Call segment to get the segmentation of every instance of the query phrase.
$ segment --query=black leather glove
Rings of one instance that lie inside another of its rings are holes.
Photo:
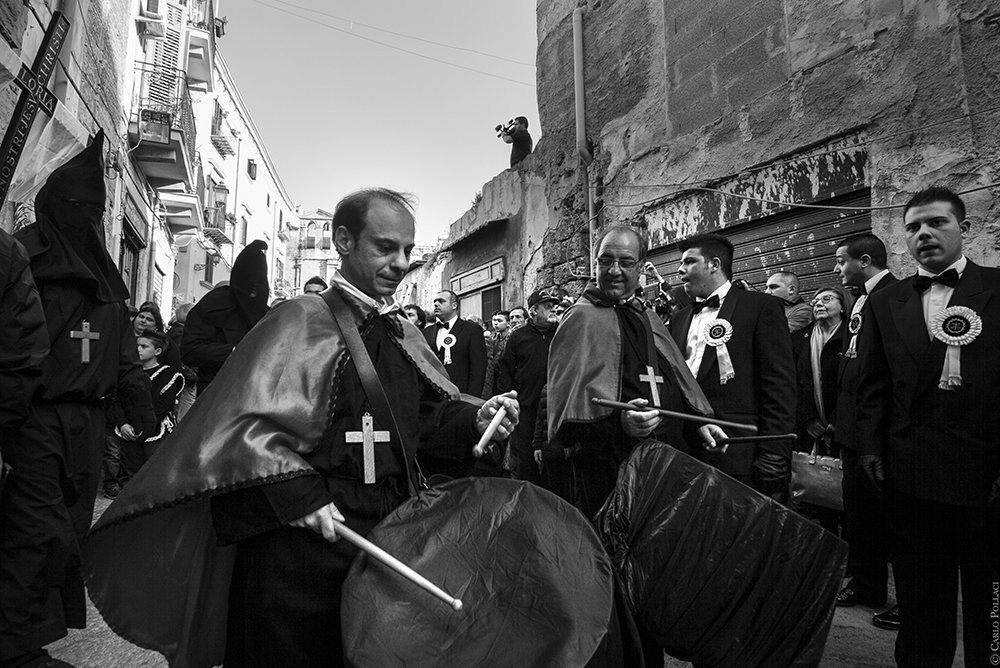
[[[791,470],[790,459],[781,455],[765,450],[759,450],[755,454],[751,469],[751,476],[753,488],[779,502],[786,503],[788,498]]]
[[[883,457],[876,455],[861,455],[858,459],[858,465],[880,498],[884,493],[885,471],[884,461]]]

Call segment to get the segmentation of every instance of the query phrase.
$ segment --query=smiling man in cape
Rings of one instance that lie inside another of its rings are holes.
[[[658,407],[669,410],[711,416],[713,410],[695,381],[662,321],[633,296],[646,255],[646,242],[634,229],[615,225],[605,232],[598,245],[598,282],[588,286],[578,303],[568,310],[550,345],[547,380],[549,437],[551,447],[562,449],[574,472],[568,500],[592,518],[614,487],[619,465],[627,458],[634,446],[646,438],[655,438],[686,452],[689,444],[701,441],[714,445],[714,439],[725,435],[717,426],[695,429],[680,421],[662,419],[654,409]],[[592,397],[632,403],[637,410],[623,411],[591,404]]]
[[[509,410],[496,435],[505,439],[517,424],[518,404],[511,396],[494,397],[478,408],[463,401],[419,331],[403,317],[391,296],[406,271],[414,233],[413,209],[407,196],[382,188],[352,193],[339,203],[332,222],[343,265],[321,300],[307,294],[272,309],[244,339],[175,432],[95,526],[85,554],[91,596],[114,631],[140,645],[161,651],[175,667],[303,665],[343,665],[340,629],[340,588],[356,550],[337,536],[334,519],[364,535],[417,489],[416,450],[460,460],[472,458],[472,447],[501,405]],[[350,353],[352,332],[340,326],[356,329],[367,356]],[[372,392],[371,374],[385,387],[382,399]]]

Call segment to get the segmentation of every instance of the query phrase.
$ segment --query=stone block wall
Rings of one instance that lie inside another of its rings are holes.
[[[559,248],[539,253],[542,262],[532,264],[542,282],[574,282],[562,268],[586,260],[566,247],[567,229],[587,217],[574,131],[572,12],[583,6],[587,129],[596,156],[587,185],[600,207],[600,225],[624,221],[646,226],[657,245],[773,212],[773,207],[715,201],[707,210],[688,186],[726,184],[794,203],[828,191],[813,157],[831,148],[860,147],[832,158],[871,191],[873,230],[888,243],[893,269],[904,274],[913,269],[902,238],[901,208],[912,192],[937,182],[962,192],[1000,181],[1000,112],[990,110],[1000,105],[1000,28],[984,21],[997,7],[987,0],[601,0],[538,0],[538,92],[542,136],[530,168],[546,185],[546,242]],[[992,187],[965,196],[974,228],[966,240],[969,257],[986,264],[1000,265],[1000,227],[996,221],[1000,188]],[[762,181],[747,170],[774,162],[788,162]]]

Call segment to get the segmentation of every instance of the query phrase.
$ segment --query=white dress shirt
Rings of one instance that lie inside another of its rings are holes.
[[[889,270],[887,268],[882,270],[864,282],[864,293],[858,297],[854,304],[851,314],[852,317],[860,313],[864,304],[874,288],[882,278],[888,274]]]
[[[693,314],[687,338],[685,357],[690,370],[696,378],[705,352],[706,342],[704,328],[707,323],[717,318],[722,305],[732,286],[731,281],[727,281],[708,297],[719,296],[719,308],[706,307],[697,314]]]
[[[334,275],[331,282],[337,285],[347,293],[351,295],[366,305],[377,311],[380,315],[388,313],[399,308],[393,296],[385,297],[377,300],[372,298],[361,291],[347,280],[338,270]]]
[[[939,283],[934,283],[922,296],[923,312],[929,338],[933,338],[931,326],[932,318],[947,307],[955,288]],[[960,279],[968,262],[963,254],[958,260],[941,272],[954,268]],[[918,265],[918,275],[934,277],[938,276]]]

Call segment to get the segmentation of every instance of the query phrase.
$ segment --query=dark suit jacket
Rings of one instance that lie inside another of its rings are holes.
[[[800,439],[797,450],[810,451],[814,441],[806,432],[806,426],[813,420],[819,418],[819,413],[815,403],[811,353],[811,337],[817,326],[815,322],[792,334],[793,355],[795,360],[798,399],[797,404],[796,429]],[[848,335],[845,321],[826,343],[821,351],[820,360],[823,403],[828,425],[834,423],[838,409],[837,381],[844,340]]]
[[[697,377],[698,382],[718,416],[723,419],[757,425],[761,435],[793,433],[795,424],[796,390],[793,356],[782,301],[778,298],[732,287],[717,316],[732,323],[733,335],[727,345],[736,375],[724,385],[720,384],[719,367],[715,348],[707,345]],[[733,444],[724,456],[707,452],[704,460],[729,474],[748,475],[754,449]],[[686,306],[675,314],[671,322],[671,332],[680,349],[686,353],[687,339],[692,317],[692,306]],[[792,443],[787,441],[762,442],[758,447],[789,457]],[[731,436],[750,435],[732,430]]]
[[[482,394],[486,374],[487,354],[483,331],[479,326],[472,322],[458,318],[450,331],[456,336],[456,342],[451,351],[452,363],[445,367],[451,380],[461,392],[478,397]],[[443,349],[439,350],[436,343],[437,337],[436,323],[427,326],[423,332],[428,343],[443,362],[444,356]]]
[[[862,339],[859,333],[856,349],[858,357],[850,358],[843,354],[840,361],[837,407],[834,440],[840,446],[855,449],[856,436],[855,431],[858,385],[860,373],[860,346]],[[871,295],[899,281],[889,272],[873,287]],[[871,317],[870,295],[861,309],[862,331]],[[846,331],[843,340],[843,353],[847,352],[852,335]]]
[[[912,288],[912,277],[885,288],[870,298],[872,317],[861,331],[860,371],[857,417],[858,454],[880,455],[887,460],[887,484],[890,489],[927,500],[968,507],[985,505],[992,482],[1000,472],[1000,413],[994,400],[1000,387],[1000,269],[983,268],[969,261],[948,305],[970,307],[982,320],[982,331],[973,342],[961,347],[961,386],[949,391],[938,388],[947,346],[927,334],[920,294]]]

